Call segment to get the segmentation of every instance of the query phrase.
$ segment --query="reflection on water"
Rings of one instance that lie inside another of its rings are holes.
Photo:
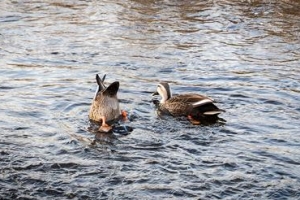
[[[271,0],[227,1],[110,1],[13,1],[5,0],[0,2],[1,9],[0,16],[0,128],[0,159],[1,165],[0,198],[38,199],[43,198],[95,199],[120,198],[141,199],[162,199],[166,198],[185,199],[299,199],[300,176],[298,168],[300,161],[299,143],[300,93],[299,73],[300,25],[299,2],[295,0],[275,1]],[[151,94],[161,80],[169,81],[175,93],[194,92],[205,94],[217,100],[219,106],[227,111],[221,116],[227,123],[204,126],[193,126],[184,119],[160,118],[156,116]],[[128,135],[122,133],[122,128],[113,135],[94,134],[87,116],[94,92],[94,77],[96,73],[109,74],[108,83],[118,79],[121,83],[119,96],[121,107],[129,113],[128,120],[120,123],[120,127],[134,127]]]

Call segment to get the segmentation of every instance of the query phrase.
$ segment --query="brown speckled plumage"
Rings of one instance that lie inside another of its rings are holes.
[[[158,110],[163,113],[169,114],[176,117],[181,116],[188,116],[198,120],[205,120],[216,119],[218,115],[225,111],[220,109],[214,104],[214,100],[208,97],[202,95],[196,94],[190,93],[192,94],[183,94],[177,95],[172,97],[170,88],[168,83],[164,82],[158,83],[157,91],[155,95],[159,94],[162,98],[158,105]]]

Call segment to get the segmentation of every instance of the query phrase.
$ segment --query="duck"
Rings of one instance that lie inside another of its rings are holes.
[[[219,109],[214,103],[216,102],[212,98],[202,95],[194,93],[178,94],[180,95],[172,96],[172,95],[170,86],[168,82],[160,82],[157,87],[157,91],[152,94],[153,96],[158,95],[162,96],[160,101],[154,101],[157,106],[159,113],[166,114],[176,117],[186,116],[192,124],[199,124],[207,122],[216,122],[219,114],[225,112],[225,110]]]
[[[117,95],[119,89],[119,85],[120,85],[118,81],[116,81],[112,83],[107,87],[104,85],[104,81],[106,77],[106,73],[101,80],[100,76],[97,73],[96,75],[97,88],[89,111],[89,118],[91,121],[100,122],[101,124],[100,128],[99,129],[100,132],[111,132],[112,128],[108,123],[117,119],[121,116],[125,117],[126,113],[120,110],[119,101]]]

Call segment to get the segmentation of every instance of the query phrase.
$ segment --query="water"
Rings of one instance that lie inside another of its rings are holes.
[[[107,1],[38,1],[16,1],[2,0],[0,4],[0,125],[1,129],[0,136],[0,195],[1,199],[212,199],[299,199],[300,177],[300,136],[299,132],[300,122],[300,74],[300,24],[299,1],[251,1],[138,1]],[[227,122],[206,126],[194,126],[183,120],[157,118],[151,99],[151,93],[155,91],[157,83],[162,80],[169,81],[174,93],[193,92],[204,94],[216,99],[218,107],[227,110],[221,117]],[[130,134],[96,135],[89,129],[88,112],[96,85],[94,77],[96,73],[107,74],[107,82],[119,80],[121,84],[119,94],[122,109],[129,113],[128,121],[121,123],[134,129]],[[90,144],[96,137],[98,141],[95,146]]]

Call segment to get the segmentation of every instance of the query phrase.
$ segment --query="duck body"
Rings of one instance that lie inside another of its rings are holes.
[[[168,114],[174,116],[174,117],[187,116],[192,123],[198,124],[203,121],[208,121],[217,120],[220,113],[224,112],[224,110],[218,108],[214,103],[213,99],[203,95],[191,93],[185,94],[181,94],[174,96],[171,95],[171,91],[168,82],[162,82],[158,84],[157,92],[153,94],[159,94],[162,98],[160,102],[159,102],[157,106],[159,111],[164,114]]]
[[[111,128],[107,123],[107,122],[112,121],[119,118],[121,114],[118,97],[117,98],[117,94],[119,87],[119,83],[120,82],[116,81],[112,83],[107,87],[104,85],[105,74],[102,79],[100,78],[98,74],[97,73],[96,78],[96,79],[98,86],[89,111],[89,119],[93,121],[99,122],[103,123],[99,130],[106,132]]]
[[[106,96],[108,97],[104,97],[100,95],[98,96],[97,96],[95,100],[93,100],[90,110],[89,114],[89,118],[94,121],[99,122],[101,122],[103,118],[104,116],[106,120],[107,121],[111,121],[118,118],[120,115],[119,102],[115,99],[117,98]]]

